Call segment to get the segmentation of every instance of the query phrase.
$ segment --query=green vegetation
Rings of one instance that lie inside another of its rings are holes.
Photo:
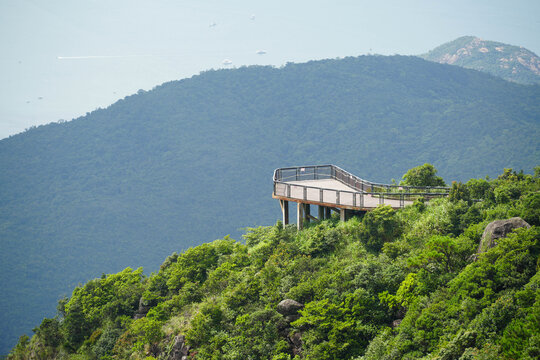
[[[50,358],[61,359],[167,359],[178,336],[184,335],[191,359],[262,359],[281,360],[304,359],[536,359],[540,354],[540,219],[539,212],[540,166],[532,176],[507,169],[495,180],[473,179],[452,188],[451,197],[416,203],[398,211],[382,206],[360,218],[339,222],[337,218],[309,225],[298,233],[293,225],[284,228],[280,222],[273,226],[248,228],[242,244],[227,237],[173,254],[164,261],[158,272],[147,277],[139,270],[126,269],[118,274],[105,275],[76,288],[70,297],[59,301],[57,317],[43,320],[32,338],[23,335],[11,352],[10,359]],[[475,255],[482,232],[490,221],[520,216],[534,226],[515,230],[486,252]],[[277,304],[286,297],[305,304],[296,317],[289,319],[277,312]],[[135,319],[134,315],[141,304],[150,308],[145,317]]]
[[[442,177],[436,176],[437,171],[432,164],[426,164],[408,170],[403,176],[403,184],[413,186],[447,186]]]
[[[73,121],[41,126],[0,141],[0,289],[0,308],[11,309],[0,313],[0,353],[8,351],[18,341],[14,334],[27,332],[46,315],[50,317],[55,303],[77,285],[103,273],[115,273],[127,267],[156,269],[166,255],[229,234],[238,240],[243,226],[270,225],[280,216],[279,204],[271,198],[273,169],[290,165],[332,163],[370,181],[385,182],[400,177],[408,168],[428,162],[435,165],[444,179],[463,181],[480,174],[494,176],[503,168],[512,167],[530,172],[540,157],[539,141],[540,87],[518,85],[474,71],[432,63],[416,57],[364,56],[291,64],[278,68],[256,66],[206,72],[188,79],[170,82],[125,98],[106,109],[99,109]],[[515,196],[510,192],[496,196]]]

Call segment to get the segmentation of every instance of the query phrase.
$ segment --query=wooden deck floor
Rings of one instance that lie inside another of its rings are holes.
[[[315,180],[293,181],[286,182],[295,185],[307,186],[321,188],[337,190],[346,191],[350,191],[355,192],[356,190],[348,186],[337,180],[333,179],[324,179],[320,180]]]

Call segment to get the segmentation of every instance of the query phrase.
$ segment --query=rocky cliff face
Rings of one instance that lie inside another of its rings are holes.
[[[505,79],[506,80],[524,84],[540,84],[540,58],[534,53],[522,47],[491,41],[484,40],[473,36],[464,36],[435,48],[426,54],[420,55],[424,59],[435,62],[454,65],[486,72]]]

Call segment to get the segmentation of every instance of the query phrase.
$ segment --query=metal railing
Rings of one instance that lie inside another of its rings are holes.
[[[360,178],[334,165],[315,165],[311,166],[304,166],[280,168],[276,169],[273,176],[274,186],[273,195],[293,199],[354,208],[373,208],[380,204],[387,204],[393,207],[404,207],[406,202],[411,202],[420,197],[428,198],[447,196],[449,192],[450,187],[432,187],[408,186],[374,183]],[[354,191],[332,189],[293,183],[297,181],[314,180],[322,180],[325,179],[334,179],[350,187]]]

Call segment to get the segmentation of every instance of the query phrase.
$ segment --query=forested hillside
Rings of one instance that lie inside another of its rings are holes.
[[[169,256],[155,273],[146,278],[140,268],[102,276],[76,288],[70,296],[58,302],[58,316],[41,321],[32,338],[22,336],[8,359],[168,359],[270,359],[274,360],[309,359],[374,359],[539,359],[540,352],[540,166],[532,176],[506,169],[496,180],[472,179],[465,183],[453,183],[449,197],[425,202],[421,197],[412,205],[396,211],[387,206],[381,206],[359,218],[340,223],[337,217],[317,223],[306,224],[306,228],[298,232],[293,224],[284,228],[280,222],[273,226],[248,228],[243,243],[225,237]]]
[[[156,270],[165,255],[229,234],[237,240],[243,227],[273,224],[279,216],[279,205],[271,199],[272,170],[280,166],[326,163],[333,163],[369,180],[387,182],[402,175],[409,167],[426,162],[433,163],[447,182],[488,175],[494,176],[505,166],[530,171],[540,158],[540,86],[521,86],[479,72],[425,61],[416,57],[366,56],[286,65],[282,68],[253,67],[205,72],[191,78],[163,84],[150,91],[128,96],[106,109],[99,109],[73,121],[41,126],[0,141],[0,238],[2,243],[0,281],[3,294],[0,298],[0,321],[1,353],[16,343],[16,334],[27,332],[44,316],[52,316],[55,302],[77,284],[104,273],[114,273],[128,266]]]

